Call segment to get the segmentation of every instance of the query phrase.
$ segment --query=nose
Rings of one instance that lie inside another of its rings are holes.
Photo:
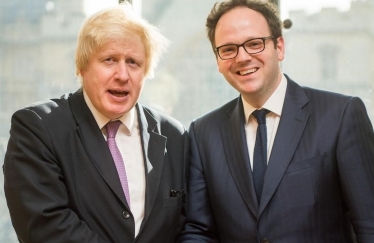
[[[252,56],[246,52],[246,51],[243,46],[240,46],[238,50],[238,53],[236,57],[235,56],[235,61],[239,63],[242,62],[248,61],[252,59]]]
[[[117,65],[115,72],[115,76],[116,80],[121,81],[123,82],[128,80],[129,79],[129,75],[128,68],[125,62],[118,62]]]

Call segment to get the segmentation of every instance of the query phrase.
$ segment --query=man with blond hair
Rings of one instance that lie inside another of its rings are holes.
[[[185,169],[188,159],[188,141],[185,128],[176,120],[139,104],[138,100],[146,78],[152,76],[159,57],[166,48],[167,41],[157,29],[132,12],[128,3],[117,7],[103,10],[91,16],[84,22],[79,35],[76,56],[76,68],[82,87],[77,92],[65,95],[59,98],[37,103],[20,110],[13,115],[9,141],[4,163],[5,193],[13,225],[20,242],[25,243],[97,243],[109,242],[116,243],[136,242],[143,243],[172,243],[184,220],[185,184]]]

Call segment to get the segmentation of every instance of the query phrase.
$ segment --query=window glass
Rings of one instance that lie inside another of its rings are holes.
[[[372,121],[374,120],[374,96],[373,92],[374,84],[374,30],[373,26],[374,0],[358,0],[354,1],[344,0],[303,1],[289,0],[281,0],[281,8],[284,18],[289,18],[292,22],[291,28],[284,31],[286,46],[286,56],[281,69],[299,84],[316,88],[360,97],[364,102]]]
[[[12,0],[0,0],[0,159],[3,160],[9,133],[11,115],[16,110],[33,102],[60,96],[67,92],[74,92],[80,86],[75,77],[74,55],[77,35],[81,24],[86,14],[91,14],[103,7],[115,5],[119,1],[109,0],[34,0],[30,1]],[[291,28],[284,30],[286,49],[286,56],[281,69],[299,84],[361,97],[365,103],[370,117],[374,120],[373,92],[374,80],[374,0],[312,0],[280,0],[282,19],[289,18],[292,22]],[[146,81],[145,88],[141,97],[141,102],[172,115],[188,127],[192,120],[238,96],[237,92],[229,85],[218,71],[215,57],[205,32],[205,19],[216,0],[133,0],[137,10],[150,22],[160,27],[171,43],[168,51],[161,61],[153,79]],[[0,242],[18,243],[13,231],[4,196],[4,192],[0,189]],[[3,188],[3,174],[0,172],[0,187]]]

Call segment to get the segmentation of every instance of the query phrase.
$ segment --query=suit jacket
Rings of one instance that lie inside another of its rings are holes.
[[[110,242],[137,242],[141,243],[152,242],[174,242],[175,235],[179,232],[183,219],[185,195],[170,197],[170,190],[182,191],[185,187],[185,168],[188,161],[188,136],[184,127],[178,121],[137,104],[137,109],[145,162],[146,180],[145,213],[138,236],[134,239],[134,220],[126,201],[110,151],[100,129],[84,100],[82,91],[76,93],[39,103],[18,111],[13,115],[9,142],[4,162],[5,191],[12,222],[20,242],[46,243],[71,242],[81,243]]]
[[[240,243],[270,242],[279,243],[352,243],[356,237],[359,243],[374,243],[374,132],[361,99],[301,87],[289,79],[281,117],[265,176],[261,202],[257,202],[247,148],[244,125],[244,114],[241,99],[235,99],[222,107],[194,121],[190,126],[191,156],[189,182],[188,210],[186,222],[178,242],[207,242]]]

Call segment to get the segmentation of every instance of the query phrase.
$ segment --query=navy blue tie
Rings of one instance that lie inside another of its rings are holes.
[[[258,124],[256,136],[256,140],[254,149],[253,160],[253,176],[256,193],[258,201],[260,203],[265,173],[267,166],[267,139],[266,118],[266,114],[270,111],[265,109],[260,110],[255,110],[252,114],[257,120]]]

